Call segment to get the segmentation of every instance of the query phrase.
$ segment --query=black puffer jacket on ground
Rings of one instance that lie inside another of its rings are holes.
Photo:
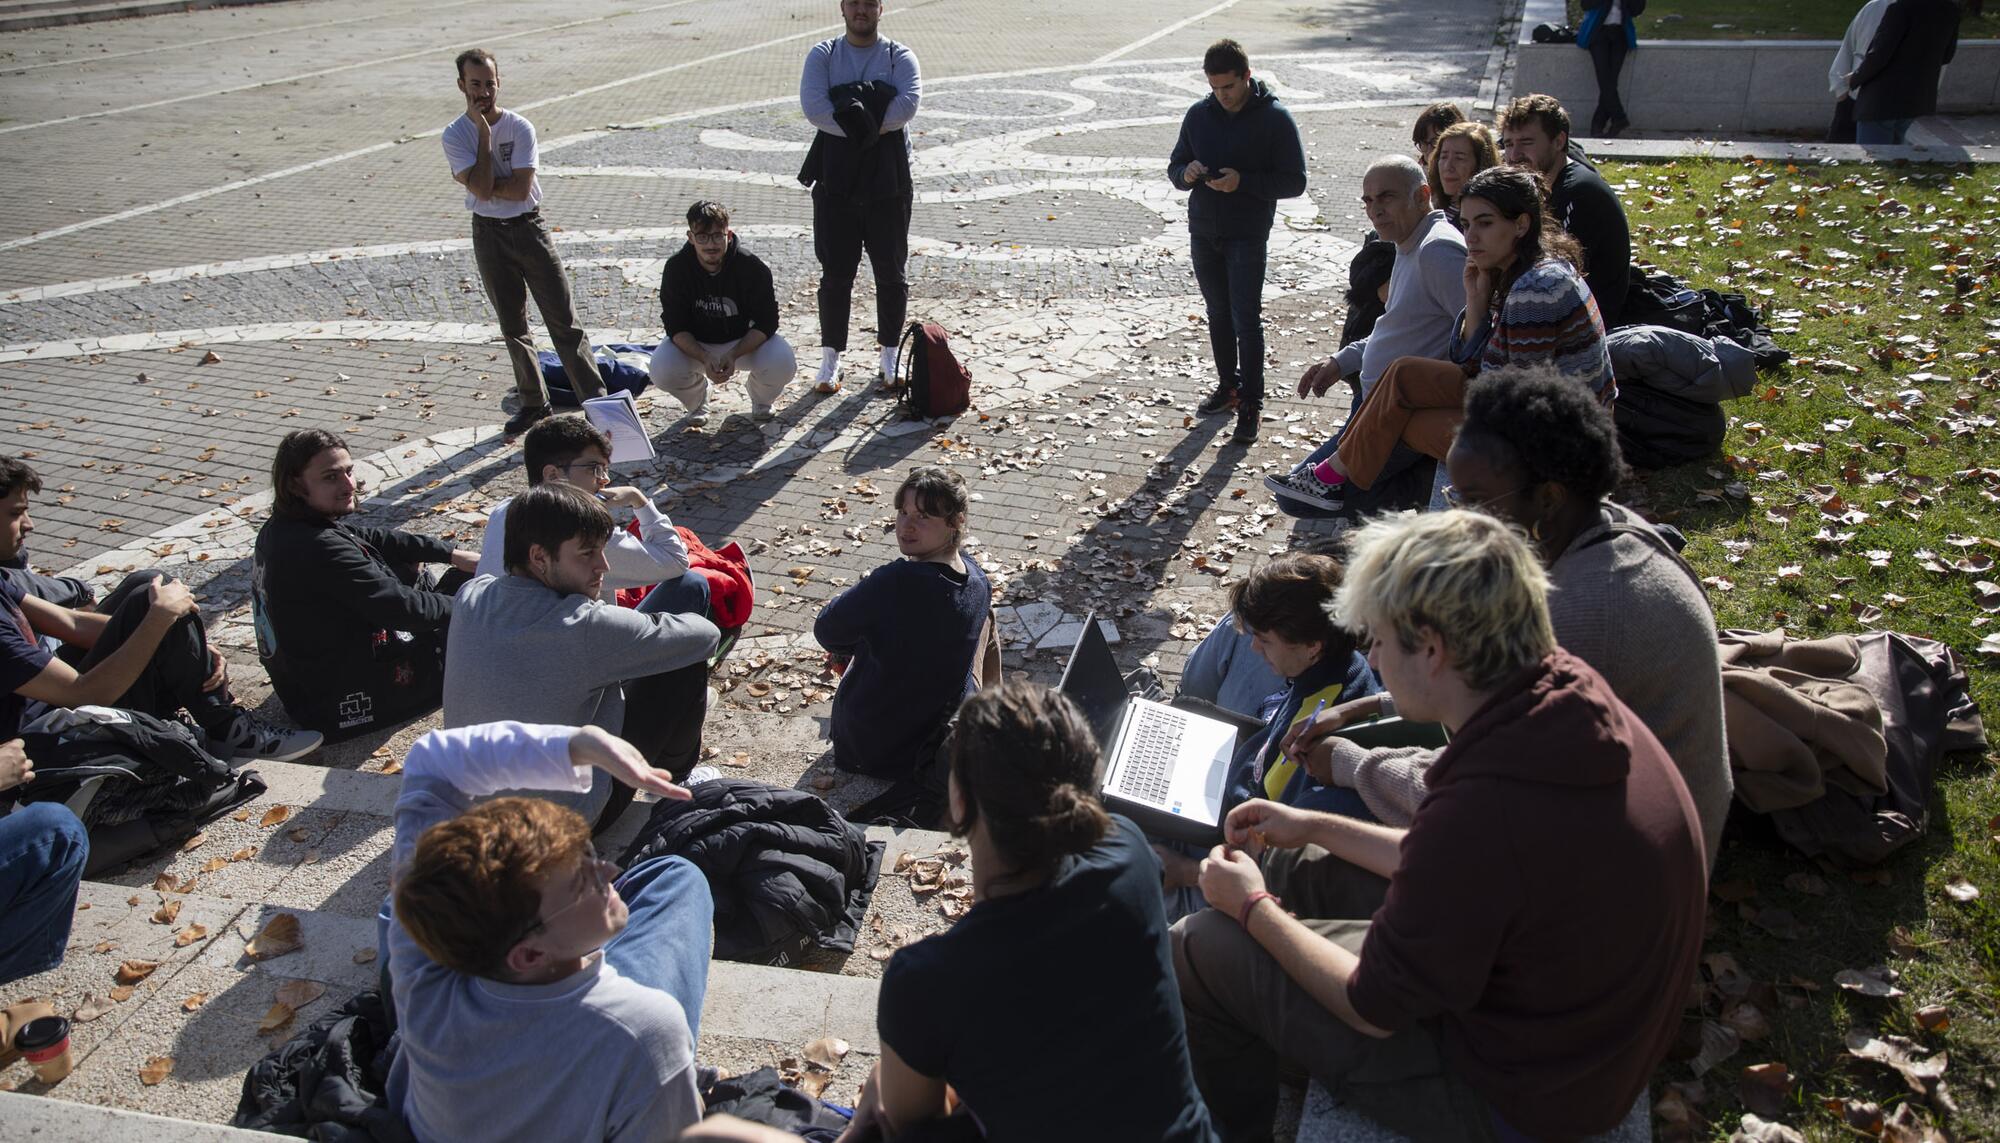
[[[242,1092],[231,1126],[336,1143],[416,1143],[400,1115],[388,1106],[385,1094],[392,1053],[388,1050],[393,1030],[379,991],[371,989],[355,995],[252,1067],[244,1078]]]
[[[742,779],[715,778],[694,786],[691,801],[660,801],[624,858],[625,868],[654,857],[674,855],[688,859],[706,875],[714,900],[716,958],[779,965],[795,964],[812,948],[851,953],[879,872],[883,845],[867,841],[863,828],[848,823],[824,801],[808,792]]]

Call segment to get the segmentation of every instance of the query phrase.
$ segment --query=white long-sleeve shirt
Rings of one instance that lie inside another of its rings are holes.
[[[689,551],[670,518],[649,502],[635,510],[641,533],[636,537],[623,527],[614,528],[605,551],[608,567],[603,585],[607,591],[652,585],[677,579],[689,570]],[[477,575],[508,575],[504,556],[505,514],[511,498],[493,507],[482,539]]]
[[[675,996],[624,977],[596,951],[580,972],[550,984],[523,985],[470,976],[435,963],[392,915],[388,937],[389,972],[402,1043],[391,1069],[387,1095],[420,1141],[671,1140],[703,1116],[686,1011]],[[568,727],[501,722],[430,732],[408,752],[396,810],[391,882],[398,882],[424,831],[469,809],[481,797],[509,789],[587,791],[592,773],[572,764],[568,747],[575,730]]]
[[[1828,74],[1830,92],[1836,100],[1852,97],[1846,78],[1861,62],[1874,38],[1890,0],[1868,0],[1854,17],[1843,36]]]

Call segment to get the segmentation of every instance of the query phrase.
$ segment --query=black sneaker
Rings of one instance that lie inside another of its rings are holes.
[[[1339,511],[1344,509],[1343,486],[1330,486],[1322,483],[1308,465],[1283,476],[1267,475],[1263,484],[1277,496],[1328,511]]]
[[[210,737],[210,745],[227,761],[261,760],[288,762],[310,753],[319,748],[324,739],[322,733],[312,730],[277,726],[240,707],[222,735]]]
[[[1261,415],[1261,402],[1247,402],[1239,405],[1235,427],[1230,439],[1232,443],[1246,445],[1255,442],[1258,438]]]
[[[1238,407],[1238,396],[1234,386],[1225,383],[1218,385],[1216,390],[1197,406],[1197,414],[1201,416],[1213,416],[1233,410]]]
[[[505,423],[503,430],[504,435],[510,438],[517,437],[535,424],[553,415],[552,407],[546,405],[524,407]]]

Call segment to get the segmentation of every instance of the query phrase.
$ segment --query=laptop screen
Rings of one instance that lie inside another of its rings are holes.
[[[1087,616],[1060,683],[1060,690],[1078,704],[1091,724],[1101,748],[1108,749],[1128,696],[1123,677],[1093,612]]]

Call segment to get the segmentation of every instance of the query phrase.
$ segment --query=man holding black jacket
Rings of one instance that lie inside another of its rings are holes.
[[[650,359],[651,382],[672,394],[688,410],[687,421],[694,426],[706,423],[711,387],[744,372],[754,421],[770,421],[775,400],[797,371],[796,354],[778,332],[779,311],[771,273],[763,261],[739,245],[726,207],[710,199],[694,202],[688,213],[688,241],[664,266],[660,293],[665,337]]]
[[[1208,49],[1202,64],[1212,93],[1187,111],[1167,172],[1176,188],[1191,188],[1189,219],[1193,267],[1206,307],[1220,383],[1197,410],[1203,417],[1236,410],[1235,444],[1248,444],[1256,439],[1264,394],[1264,338],[1260,311],[1267,243],[1278,200],[1304,195],[1307,181],[1302,143],[1294,120],[1266,85],[1252,78],[1244,49],[1232,40],[1220,40]]]
[[[903,128],[915,117],[922,92],[917,57],[906,47],[877,33],[884,7],[879,0],[841,0],[845,34],[816,44],[805,59],[800,91],[802,110],[818,132],[799,177],[813,192],[815,252],[824,272],[818,293],[822,360],[815,379],[818,392],[839,391],[839,355],[846,347],[854,278],[865,249],[876,280],[881,374],[886,381],[896,376],[896,349],[907,310],[908,288],[905,272],[913,197],[910,144]]]

